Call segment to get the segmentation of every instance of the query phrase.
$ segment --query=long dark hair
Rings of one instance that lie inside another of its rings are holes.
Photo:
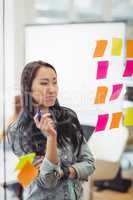
[[[23,70],[21,77],[21,85],[22,105],[22,109],[23,111],[19,119],[19,123],[18,123],[23,131],[28,133],[27,134],[27,144],[31,146],[32,150],[40,154],[42,153],[42,148],[43,150],[46,143],[46,139],[40,131],[35,125],[33,118],[34,114],[35,116],[35,112],[34,99],[32,98],[31,91],[32,83],[35,77],[37,72],[41,67],[50,68],[55,71],[56,75],[57,74],[55,69],[51,64],[41,61],[35,61],[27,64]],[[57,122],[57,127],[56,125],[58,135],[57,136],[58,145],[61,147],[67,145],[65,144],[70,142],[73,144],[74,150],[75,151],[78,145],[80,147],[81,144],[83,140],[83,134],[78,120],[75,112],[70,109],[60,106],[58,100],[56,100],[55,105],[50,108],[54,114],[55,117]],[[21,140],[20,141],[22,146],[24,146],[23,143],[23,136],[21,136]],[[39,145],[41,146],[39,149]]]

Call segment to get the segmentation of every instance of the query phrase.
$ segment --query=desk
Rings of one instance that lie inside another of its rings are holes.
[[[88,144],[95,158],[96,162],[96,169],[94,173],[94,179],[109,179],[114,178],[115,174],[116,175],[119,168],[120,159],[124,150],[125,149],[128,138],[128,132],[127,128],[123,127],[121,127],[121,128],[109,130],[108,131],[103,133],[97,132],[93,134],[88,142]]]

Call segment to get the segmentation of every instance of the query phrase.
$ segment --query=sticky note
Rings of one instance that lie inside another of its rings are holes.
[[[96,47],[94,52],[93,57],[102,57],[104,54],[107,44],[107,40],[97,40],[96,45]]]
[[[127,40],[126,47],[126,57],[129,58],[133,58],[133,40]]]
[[[97,72],[96,79],[102,79],[106,78],[108,69],[109,62],[107,61],[99,61],[98,64]]]
[[[25,163],[24,167],[21,169],[17,177],[17,178],[19,182],[24,188],[26,187],[37,177],[38,173],[38,169],[35,168],[31,163],[27,161],[27,163]]]
[[[133,60],[127,60],[125,68],[123,75],[123,77],[125,77],[132,76],[133,74]]]
[[[98,118],[95,130],[95,132],[102,131],[106,128],[107,122],[108,122],[109,114],[101,114],[103,115],[99,115]]]
[[[122,116],[122,112],[115,112],[117,113],[112,113],[112,118],[110,126],[110,129],[117,128],[119,127],[120,121]]]
[[[19,161],[16,167],[16,170],[21,169],[22,169],[26,162],[29,161],[31,164],[34,159],[36,155],[35,153],[30,153],[25,155],[24,155],[19,158]]]
[[[112,85],[112,93],[110,97],[110,101],[113,100],[117,99],[119,96],[123,87],[123,84],[116,84]]]
[[[114,56],[120,56],[122,51],[122,39],[120,38],[112,38],[112,46],[111,55]]]
[[[99,86],[97,89],[96,97],[95,100],[95,104],[101,104],[105,103],[106,96],[108,91],[108,87],[104,86]]]
[[[133,107],[130,107],[125,109],[124,122],[124,126],[133,126]]]

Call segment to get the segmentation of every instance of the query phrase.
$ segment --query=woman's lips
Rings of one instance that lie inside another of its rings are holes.
[[[51,101],[55,100],[55,97],[48,97],[44,99],[47,101]]]

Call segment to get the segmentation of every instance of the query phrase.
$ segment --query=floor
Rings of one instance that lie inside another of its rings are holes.
[[[90,200],[133,200],[133,187],[126,193],[115,192],[110,190],[98,191],[100,192],[96,191],[95,187],[93,190],[93,198]],[[7,200],[17,200],[11,192],[8,192],[7,195]],[[0,186],[0,200],[4,200],[3,190]],[[87,200],[89,199],[85,199],[83,200]]]
[[[9,191],[6,192],[6,199],[4,197],[4,191],[2,187],[0,185],[0,200],[14,200],[18,200],[18,199],[14,194],[13,192]]]
[[[99,191],[98,193],[94,187],[93,196],[92,200],[133,200],[133,187],[126,193],[116,192],[109,190]]]

